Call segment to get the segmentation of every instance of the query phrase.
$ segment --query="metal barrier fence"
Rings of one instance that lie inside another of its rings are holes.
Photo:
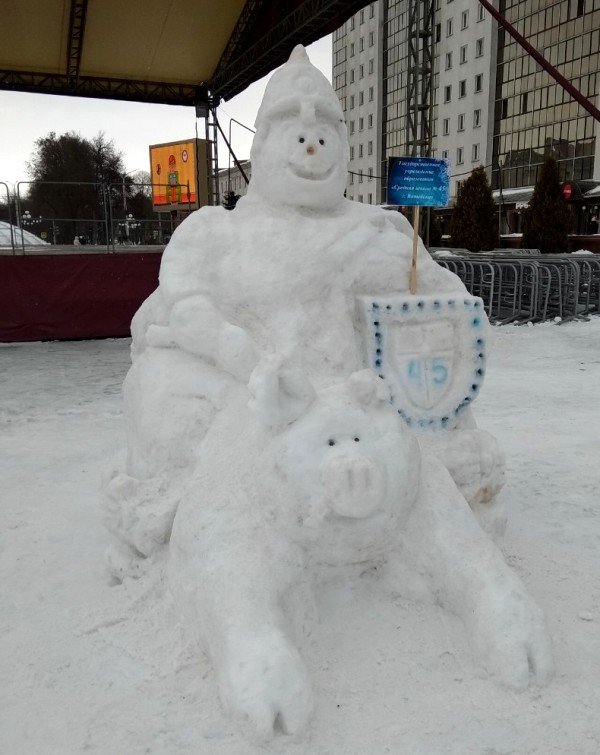
[[[12,194],[7,183],[0,181],[0,220],[8,223],[4,242],[0,244],[0,253],[17,254],[39,253],[54,247],[69,248],[80,253],[104,248],[106,252],[113,252],[137,246],[165,246],[174,230],[177,222],[170,212],[153,212],[150,197],[153,188],[165,186],[173,193],[182,188],[189,198],[189,186],[164,184],[63,182],[44,182],[20,181]],[[32,186],[44,192],[44,215],[33,215],[25,208],[34,206],[28,194]],[[180,209],[192,211],[192,204],[180,204]],[[60,206],[62,210],[52,210],[53,204]],[[140,203],[145,201],[145,207],[140,212]],[[145,200],[139,200],[146,191]],[[32,240],[29,233],[38,238]],[[137,200],[133,192],[138,191]]]
[[[437,262],[459,276],[471,294],[482,297],[490,321],[497,324],[528,322],[537,322],[559,318],[563,322],[600,313],[600,256],[593,255],[551,254],[540,254],[538,250],[526,250],[527,254],[523,255],[504,250],[472,254],[462,250],[449,250],[453,256],[445,256],[442,249],[432,249],[432,255]]]

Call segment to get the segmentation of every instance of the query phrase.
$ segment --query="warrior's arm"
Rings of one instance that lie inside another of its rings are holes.
[[[215,252],[208,214],[199,211],[178,228],[164,254],[159,279],[163,299],[169,312],[168,326],[163,327],[155,325],[150,326],[147,338],[150,345],[161,346],[175,345],[184,350],[202,357],[246,381],[258,360],[256,349],[246,332],[230,322],[214,303],[210,292],[216,288],[216,266],[221,256]]]

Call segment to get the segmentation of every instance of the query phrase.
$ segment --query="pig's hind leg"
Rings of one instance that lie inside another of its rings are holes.
[[[408,524],[405,535],[406,554],[417,568],[439,603],[448,607],[462,618],[487,669],[507,685],[522,689],[532,681],[543,684],[551,675],[553,668],[552,651],[543,615],[518,577],[506,563],[500,551],[478,525],[467,503],[440,461],[424,453],[420,496]]]

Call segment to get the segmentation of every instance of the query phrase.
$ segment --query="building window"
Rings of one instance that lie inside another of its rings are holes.
[[[364,67],[365,66],[361,65],[359,67],[359,77],[361,80],[364,76]]]
[[[474,109],[473,122],[473,127],[476,128],[481,126],[481,109],[476,109],[475,111]]]
[[[353,185],[354,183],[354,174],[352,173],[350,173],[349,181],[350,185]]]
[[[461,80],[459,83],[459,98],[462,98],[466,96],[466,80]]]
[[[368,114],[368,128],[372,128],[373,126],[373,116],[372,114]]]
[[[443,121],[443,135],[445,136],[449,134],[450,120],[449,118],[444,118]]]
[[[359,103],[358,101],[359,106],[362,106],[364,103],[364,95],[363,91],[360,91],[359,94]]]
[[[374,32],[372,31],[370,32],[369,33],[369,45],[370,47],[374,46]]]
[[[359,158],[362,158],[363,156],[363,146],[362,144],[363,143],[359,144]]]
[[[475,52],[476,57],[479,57],[483,56],[484,48],[484,39],[482,38],[477,40],[476,41],[476,54]]]
[[[463,30],[468,28],[468,24],[469,12],[468,10],[464,10],[461,15],[461,30]]]
[[[350,123],[350,134],[353,134],[355,129],[355,124],[354,120],[351,120]]]
[[[360,11],[360,24],[363,24],[364,22],[364,9]]]
[[[446,85],[444,88],[444,103],[447,103],[451,101],[451,91],[452,89],[451,85]]]
[[[457,157],[457,161],[456,161],[458,165],[463,164],[464,160],[464,150],[462,147],[458,147],[456,153]]]
[[[585,0],[577,0],[577,17],[579,17],[583,15],[585,11]]]
[[[460,131],[464,131],[465,125],[465,116],[464,114],[460,114],[458,115],[457,124],[457,130]]]
[[[364,119],[365,118],[361,117],[359,119],[359,131],[362,131],[364,127]]]
[[[355,52],[355,47],[354,43],[351,43],[350,46],[350,52],[349,56],[352,57],[354,56]]]
[[[442,158],[447,160],[448,158],[448,150],[444,150],[443,152],[442,150]]]
[[[350,109],[353,109],[355,105],[355,99],[354,95],[350,95]]]
[[[369,193],[368,196],[368,203],[371,204],[372,204],[372,193]]]
[[[355,79],[355,74],[354,69],[351,69],[350,72],[350,83],[354,83]]]
[[[435,27],[435,42],[438,43],[441,41],[441,23],[437,23]]]
[[[484,20],[485,16],[485,9],[482,5],[478,5],[477,20],[478,22]]]
[[[453,19],[451,18],[446,20],[446,37],[448,37],[452,36],[453,32]]]
[[[528,106],[528,92],[525,92],[521,94],[521,113],[527,113],[529,109]]]
[[[359,176],[359,183],[362,183],[363,181],[363,175],[362,171],[360,171]]]
[[[360,52],[364,51],[364,38],[362,37],[360,37],[359,42],[359,50]]]
[[[372,180],[373,176],[373,168],[371,167],[369,167],[368,172],[368,176],[369,180]]]
[[[373,151],[373,143],[374,142],[370,141],[368,143],[368,155],[372,155]]]
[[[354,146],[350,146],[350,159],[351,161],[354,160]]]
[[[480,145],[478,144],[473,144],[472,147],[472,161],[475,162],[479,160],[480,158]]]
[[[374,18],[375,7],[375,3],[372,3],[370,7],[370,18]]]
[[[352,16],[349,21],[351,31],[354,30],[355,26],[355,20],[354,16]]]
[[[483,74],[479,74],[475,76],[475,92],[481,92],[483,89]]]
[[[372,74],[374,71],[374,59],[370,59],[368,64],[368,68],[369,74]]]
[[[463,45],[460,49],[460,64],[463,64],[467,62],[467,50],[468,46],[467,45]]]
[[[501,119],[506,119],[508,116],[508,98],[503,98],[501,104]]]
[[[374,89],[373,87],[369,87],[369,98],[368,96],[369,102],[372,102],[374,98]]]
[[[445,70],[450,70],[452,67],[452,52],[447,52],[445,55]]]

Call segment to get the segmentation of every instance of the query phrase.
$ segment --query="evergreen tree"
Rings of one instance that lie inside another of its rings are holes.
[[[240,195],[237,195],[232,189],[224,194],[222,202],[223,207],[227,210],[234,210],[240,197]]]
[[[568,206],[562,194],[557,163],[553,156],[548,156],[543,164],[528,207],[523,214],[523,248],[538,248],[543,253],[566,253],[568,248],[568,235],[572,227],[572,217]]]
[[[490,185],[484,168],[480,166],[473,170],[468,179],[461,185],[453,211],[450,226],[450,234],[453,247],[465,248],[472,252],[486,251],[496,248],[498,243],[497,214]]]

